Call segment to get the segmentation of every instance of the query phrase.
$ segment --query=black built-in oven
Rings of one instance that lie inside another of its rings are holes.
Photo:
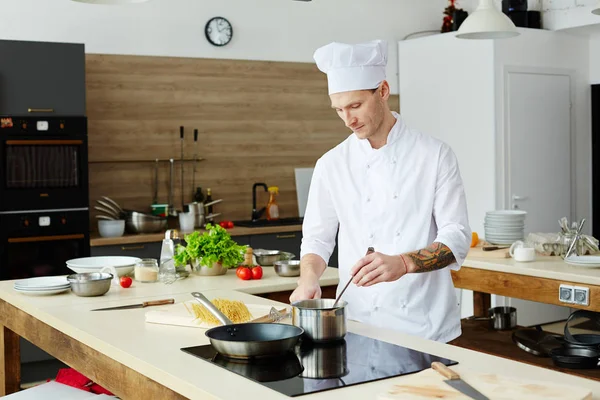
[[[62,275],[74,273],[66,267],[66,261],[75,258],[90,256],[89,231],[89,210],[67,210],[18,212],[0,212],[0,280],[18,279],[43,276]]]
[[[20,117],[0,116],[0,211],[41,210],[63,209],[89,207],[88,172],[87,117]]]

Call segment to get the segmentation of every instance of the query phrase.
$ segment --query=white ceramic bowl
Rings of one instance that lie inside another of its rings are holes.
[[[100,272],[105,267],[114,267],[119,277],[133,272],[135,264],[141,260],[137,257],[121,256],[99,256],[97,257],[87,257],[69,260],[66,263],[67,267],[77,273]]]
[[[125,220],[98,220],[98,230],[101,237],[119,237],[123,235],[125,231]]]

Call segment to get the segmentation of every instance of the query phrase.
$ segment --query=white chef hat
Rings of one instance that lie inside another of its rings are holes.
[[[327,74],[329,90],[329,94],[349,91],[371,89],[377,88],[380,83],[386,79],[386,69],[388,50],[387,42],[382,40],[376,40],[365,43],[351,44],[333,42],[316,50],[314,56],[318,69]]]

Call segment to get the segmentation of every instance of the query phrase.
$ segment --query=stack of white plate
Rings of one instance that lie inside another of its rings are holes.
[[[66,263],[67,267],[77,273],[101,272],[104,267],[113,267],[116,271],[119,277],[133,272],[135,265],[142,260],[136,257],[122,256],[100,256],[96,257],[87,257],[69,260]]]
[[[484,225],[486,241],[492,244],[501,245],[509,245],[518,240],[524,240],[524,234],[526,211],[518,210],[498,210],[496,211],[490,211],[486,213]]]
[[[14,290],[21,293],[29,295],[50,295],[64,292],[70,289],[70,284],[64,276],[50,276],[46,277],[38,277],[14,281]]]
[[[593,256],[570,256],[564,260],[567,264],[580,267],[587,268],[596,268],[600,267],[600,256]]]

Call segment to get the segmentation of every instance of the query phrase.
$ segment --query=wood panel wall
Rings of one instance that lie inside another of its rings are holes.
[[[252,186],[255,181],[280,187],[279,201],[281,217],[298,216],[295,187],[294,168],[311,167],[322,154],[346,138],[349,132],[330,106],[325,75],[320,72],[313,63],[302,63],[88,54],[86,58],[87,111],[89,128],[90,194],[92,227],[96,228],[94,204],[102,196],[109,196],[126,208],[149,212],[153,197],[155,159],[160,159],[158,201],[167,204],[169,184],[169,158],[175,158],[174,197],[176,206],[181,207],[181,172],[179,127],[184,125],[184,202],[191,202],[194,189],[192,179],[195,153],[204,160],[196,163],[196,186],[212,189],[214,199],[222,198],[223,202],[214,207],[214,211],[222,213],[221,219],[236,220],[250,218],[252,206]],[[265,205],[269,194],[259,191],[258,205]],[[398,96],[393,96],[390,105],[395,110],[399,109]],[[199,130],[197,146],[193,140],[193,129]]]

